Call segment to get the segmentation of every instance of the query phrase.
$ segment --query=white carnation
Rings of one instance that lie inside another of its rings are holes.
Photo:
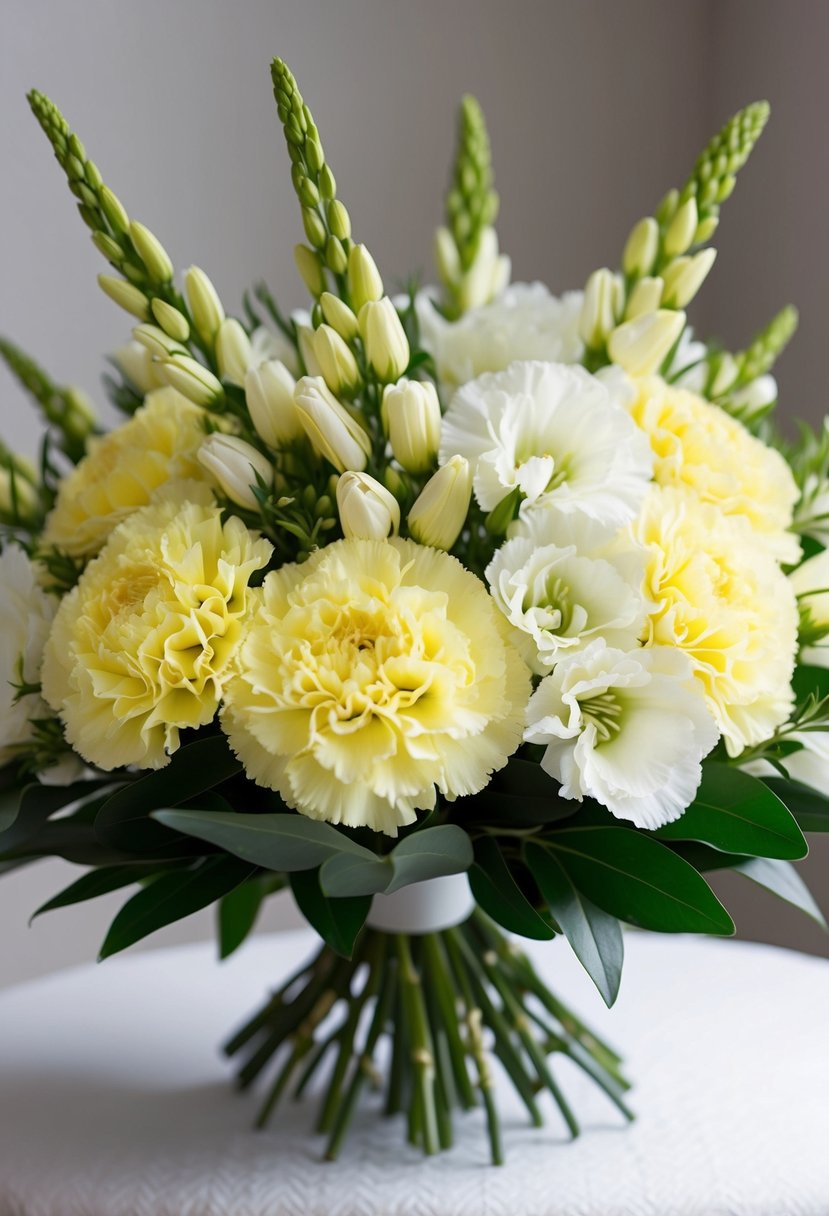
[[[539,686],[528,703],[526,741],[548,744],[541,766],[562,784],[561,795],[571,799],[595,798],[615,816],[632,822],[638,827],[653,829],[679,818],[694,798],[701,776],[701,761],[717,741],[718,731],[684,654],[666,646],[623,652],[596,639],[583,651],[565,656]]]
[[[643,552],[614,553],[611,544],[601,541],[592,522],[580,516],[562,516],[539,509],[513,527],[511,537],[496,553],[485,572],[493,598],[512,626],[516,644],[535,673],[545,675],[565,653],[581,649],[600,636],[611,646],[627,649],[636,646],[646,621],[646,606],[640,590],[644,568]]]
[[[57,604],[38,584],[35,567],[23,550],[11,544],[0,555],[0,764],[4,764],[14,757],[16,747],[33,739],[32,718],[52,716],[38,694],[30,694],[16,699],[16,685],[38,683],[43,652]]]
[[[649,443],[617,398],[615,382],[606,383],[581,368],[552,363],[516,362],[501,372],[485,374],[457,390],[443,419],[440,453],[441,464],[460,453],[471,463],[475,496],[483,510],[490,511],[515,490],[523,499],[522,512],[531,507],[542,506],[567,514],[580,513],[613,529],[633,519],[644,500],[651,475],[652,457]]]
[[[577,331],[584,293],[570,292],[559,298],[552,295],[542,283],[515,284],[508,288],[492,303],[467,311],[458,321],[448,321],[438,311],[426,291],[417,294],[416,305],[422,347],[434,357],[439,381],[448,386],[459,386],[487,371],[500,371],[516,360],[540,360],[576,364],[583,355],[583,344]]]

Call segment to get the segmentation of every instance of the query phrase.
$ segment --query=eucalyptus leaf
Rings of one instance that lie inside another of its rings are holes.
[[[31,921],[46,912],[66,907],[93,899],[130,885],[138,883],[143,875],[155,872],[134,866],[103,866],[91,870],[72,883],[36,910],[31,917]]]
[[[111,925],[99,955],[101,960],[121,951],[167,925],[190,915],[217,901],[255,873],[255,867],[232,858],[221,856],[206,859],[193,868],[164,873],[144,887],[123,906]]]
[[[16,851],[37,835],[52,816],[76,803],[88,802],[100,792],[103,783],[99,781],[83,781],[64,786],[48,786],[36,781],[26,786],[20,794],[16,813],[4,831],[0,832],[0,856]]]
[[[394,874],[385,890],[389,894],[413,883],[439,877],[462,873],[468,870],[473,863],[474,857],[471,840],[464,830],[453,823],[429,828],[410,835],[401,841],[392,851],[390,858]]]
[[[496,841],[490,837],[484,837],[476,841],[474,851],[475,861],[469,872],[469,884],[476,902],[490,917],[507,930],[528,938],[544,941],[555,936],[554,930],[528,900],[518,885],[510,870]]]
[[[806,855],[809,847],[796,821],[782,800],[761,780],[726,764],[710,763],[704,765],[701,783],[693,802],[680,818],[656,830],[651,834],[662,839],[679,840],[695,840],[730,853],[786,859],[797,859]]]
[[[768,786],[787,807],[798,823],[802,831],[819,833],[829,831],[829,799],[819,791],[801,783],[777,777],[763,778],[763,783]]]
[[[615,1001],[619,990],[624,954],[622,929],[618,919],[597,906],[576,888],[566,871],[549,849],[531,842],[525,846],[525,858],[544,899],[580,961],[594,982],[606,1004],[610,1007]]]
[[[740,873],[755,883],[767,889],[785,901],[807,914],[826,930],[827,926],[824,916],[808,888],[794,866],[785,860],[760,858],[751,858],[742,861],[735,868],[736,872]]]
[[[357,938],[363,927],[371,905],[371,896],[329,899],[323,892],[320,884],[318,870],[307,870],[290,874],[290,882],[293,894],[300,911],[328,945],[343,957],[351,958]]]
[[[386,890],[393,876],[390,858],[376,855],[365,857],[348,853],[340,853],[328,858],[320,868],[320,882],[322,891],[326,896],[339,898],[355,896],[372,895]]]
[[[217,922],[220,959],[224,960],[230,956],[245,940],[254,927],[259,912],[268,890],[261,877],[254,877],[242,883],[219,900],[217,911]]]
[[[353,841],[343,832],[329,824],[292,813],[215,813],[196,811],[166,809],[153,812],[153,818],[176,831],[204,840],[258,866],[280,872],[290,872],[315,868],[331,857],[345,852],[374,862],[375,854]]]
[[[709,886],[695,869],[664,844],[643,832],[617,826],[610,827],[562,828],[548,835],[545,842],[555,853],[574,885],[599,907],[623,921],[660,932],[697,932],[728,936],[735,931],[732,920]]]

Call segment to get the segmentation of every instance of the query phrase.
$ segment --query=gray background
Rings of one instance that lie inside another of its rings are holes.
[[[358,239],[368,241],[389,284],[418,268],[429,274],[431,243],[451,155],[456,103],[464,90],[481,98],[490,126],[502,203],[499,232],[518,279],[541,278],[557,291],[581,285],[596,265],[615,265],[629,226],[685,177],[704,142],[735,109],[761,96],[772,101],[773,120],[723,213],[717,267],[692,315],[697,327],[737,348],[786,301],[801,307],[801,332],[779,366],[782,412],[818,421],[827,409],[823,375],[829,268],[829,176],[826,165],[828,5],[810,0],[546,0],[418,0],[239,0],[231,5],[217,0],[2,0],[3,34],[0,55],[0,330],[42,359],[58,380],[81,384],[97,396],[104,354],[128,338],[128,318],[100,294],[93,277],[104,265],[91,245],[53,158],[26,105],[24,91],[35,85],[56,100],[128,210],[160,236],[181,268],[196,262],[207,268],[231,310],[249,282],[264,276],[287,307],[303,303],[290,252],[302,235],[270,91],[268,60],[277,53],[288,60],[317,119]],[[0,985],[93,957],[119,896],[43,918],[27,931],[28,914],[78,871],[50,861],[0,881]],[[721,881],[742,934],[828,954],[826,938],[803,918],[733,877]],[[37,432],[24,396],[0,368],[0,420],[5,441],[33,453]],[[829,909],[829,849],[816,847],[802,871]],[[207,912],[152,938],[150,946],[209,934],[212,919]],[[276,899],[264,920],[270,926],[296,922],[289,900]]]

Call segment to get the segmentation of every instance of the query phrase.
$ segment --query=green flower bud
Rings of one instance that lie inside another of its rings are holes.
[[[130,236],[134,247],[144,265],[151,280],[156,283],[163,284],[170,282],[173,277],[173,266],[170,258],[163,246],[148,228],[136,221],[131,221],[129,230]]]
[[[342,338],[331,326],[323,324],[313,333],[313,349],[324,380],[335,395],[352,397],[362,381],[354,355]]]
[[[460,279],[462,272],[460,257],[454,238],[448,228],[441,226],[435,231],[435,259],[440,279],[447,288],[452,289]]]
[[[146,320],[150,317],[149,302],[143,292],[136,286],[114,276],[99,274],[97,280],[104,293],[123,309],[140,320]]]
[[[383,283],[375,262],[365,245],[353,245],[348,254],[348,286],[352,308],[357,314],[366,302],[380,301],[383,295]]]
[[[238,386],[243,386],[248,369],[252,362],[252,352],[249,338],[238,320],[228,317],[221,323],[215,339],[215,352],[220,374],[223,380]]]
[[[101,231],[94,231],[90,234],[92,240],[96,247],[103,255],[107,260],[120,269],[122,263],[124,258],[124,252],[120,245],[111,237],[107,234]]]
[[[426,484],[409,512],[407,522],[410,535],[419,543],[448,551],[454,545],[464,526],[469,508],[472,490],[472,475],[468,460],[457,454],[437,471]]]
[[[703,244],[710,240],[717,228],[719,223],[719,217],[715,214],[710,214],[701,220],[698,225],[694,237],[693,244]]]
[[[327,266],[334,274],[341,275],[346,272],[348,263],[347,256],[342,242],[336,237],[332,235],[327,238],[325,249],[325,262]]]
[[[322,292],[319,300],[323,315],[327,323],[347,342],[351,342],[358,335],[358,320],[353,311],[338,297],[329,292]]]
[[[325,246],[327,236],[324,224],[317,211],[309,207],[303,207],[302,212],[303,224],[306,236],[311,245],[320,249]]]
[[[159,326],[172,338],[181,343],[187,342],[190,335],[190,328],[187,319],[178,309],[159,298],[154,298],[151,303],[152,313]]]
[[[369,301],[363,305],[358,314],[358,322],[368,361],[378,378],[387,383],[395,382],[407,369],[410,357],[409,343],[396,309],[387,296],[378,301]]]
[[[210,279],[200,268],[193,266],[187,270],[185,277],[185,288],[189,307],[196,330],[203,341],[211,346],[225,315],[219,297]]]
[[[332,394],[321,377],[305,376],[297,382],[294,398],[301,425],[316,452],[331,463],[340,473],[350,470],[361,471],[365,469],[371,450],[371,440],[364,429]]]
[[[327,163],[322,166],[319,176],[319,189],[321,194],[324,199],[334,199],[336,196],[336,181],[329,165]]]
[[[661,277],[646,277],[640,279],[635,283],[628,299],[625,311],[625,319],[630,320],[647,313],[655,312],[658,308],[661,301],[664,284]]]
[[[102,186],[99,192],[98,201],[104,217],[116,235],[125,235],[129,232],[130,223],[128,215],[122,204],[113,191],[106,186]]]
[[[400,526],[400,507],[394,496],[380,483],[368,474],[358,471],[346,471],[340,477],[337,484],[336,499],[343,533],[346,538],[385,540],[389,535],[396,535]]]
[[[685,253],[691,245],[695,235],[699,220],[696,200],[692,196],[680,205],[667,228],[664,238],[664,252],[669,257],[674,257]]]
[[[159,327],[151,324],[142,324],[133,329],[133,337],[156,358],[165,359],[179,354],[188,355],[186,348]]]
[[[252,445],[237,437],[216,432],[206,437],[198,451],[198,460],[210,474],[226,497],[239,506],[254,511],[259,510],[259,502],[254,492],[259,479],[269,487],[273,485],[273,469],[269,460]]]
[[[615,327],[622,303],[622,286],[617,276],[605,267],[594,272],[587,281],[579,322],[579,333],[587,348],[595,350],[603,347],[609,335]]]
[[[215,407],[224,400],[224,390],[220,381],[202,364],[189,356],[176,355],[159,363],[159,373],[168,385],[176,389],[195,404],[203,408]]]
[[[342,241],[348,240],[351,235],[351,221],[347,210],[341,201],[334,199],[328,203],[327,210],[328,225],[331,232],[335,237]]]
[[[626,243],[623,255],[623,269],[627,275],[638,276],[648,275],[653,267],[657,255],[659,242],[659,225],[654,217],[646,217],[639,221],[632,230]]]
[[[326,283],[323,267],[318,253],[304,245],[299,244],[294,247],[294,257],[298,272],[310,294],[316,298],[324,291]]]
[[[663,302],[667,308],[685,308],[695,296],[710,271],[717,256],[715,248],[708,248],[693,256],[686,256],[678,258],[663,270],[664,286]]]

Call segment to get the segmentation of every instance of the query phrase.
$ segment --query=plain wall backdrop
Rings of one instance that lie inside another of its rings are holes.
[[[0,53],[0,330],[32,353],[62,382],[82,384],[104,405],[99,385],[105,354],[129,338],[129,319],[99,292],[94,277],[105,266],[90,242],[50,150],[28,110],[24,93],[34,85],[55,99],[130,213],[157,233],[182,269],[195,262],[207,269],[231,311],[248,285],[264,277],[287,308],[305,303],[291,255],[302,231],[270,88],[269,61],[275,54],[287,59],[316,118],[357,238],[368,242],[388,283],[402,282],[413,269],[431,276],[431,241],[451,161],[457,103],[463,91],[477,94],[488,118],[502,207],[497,229],[517,279],[540,278],[556,291],[580,286],[597,265],[615,265],[631,223],[654,208],[668,186],[681,184],[703,144],[735,109],[763,95],[772,102],[772,122],[723,211],[717,266],[691,316],[699,330],[738,348],[788,300],[801,306],[801,332],[778,366],[783,413],[820,419],[827,409],[822,376],[829,248],[824,224],[829,207],[824,128],[829,92],[824,64],[829,46],[829,5],[769,0],[461,0],[237,0],[144,0],[140,6],[121,0],[3,0],[4,33]],[[94,957],[119,895],[25,925],[31,911],[77,874],[75,867],[49,861],[0,880],[0,985]],[[738,878],[721,881],[743,934],[826,953],[826,938],[806,920]],[[11,446],[34,453],[38,431],[24,394],[0,367],[0,434]],[[816,848],[803,873],[829,907],[829,850]],[[211,919],[207,912],[151,938],[149,946],[206,935]],[[297,922],[290,901],[279,897],[262,920],[269,926]]]

